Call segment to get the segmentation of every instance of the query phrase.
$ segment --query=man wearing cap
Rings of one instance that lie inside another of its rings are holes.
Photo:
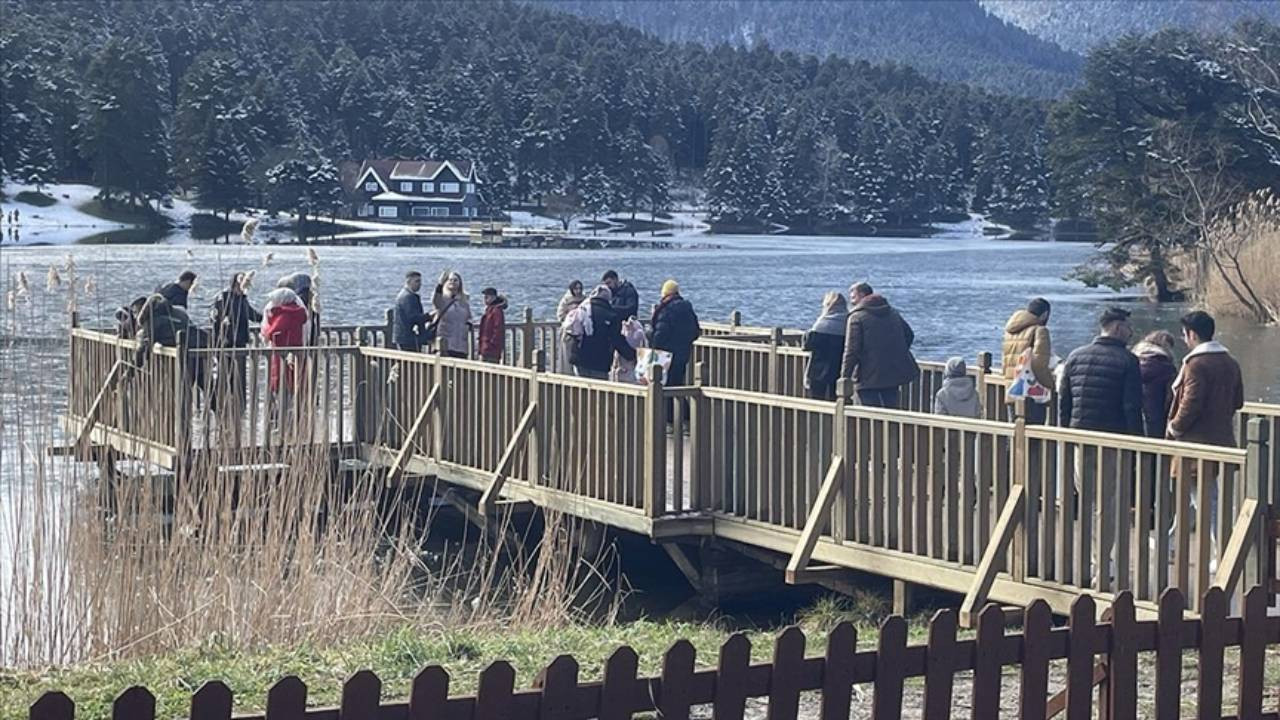
[[[1127,345],[1133,334],[1128,311],[1117,308],[1108,308],[1099,317],[1100,335],[1089,344],[1074,350],[1065,361],[1060,383],[1058,400],[1060,422],[1071,428],[1107,432],[1139,435],[1143,434],[1141,378],[1138,359],[1128,350]]]
[[[680,295],[679,287],[675,280],[669,279],[661,286],[661,302],[655,308],[651,321],[653,348],[670,352],[673,358],[664,384],[674,386],[687,384],[687,368],[693,345],[701,334],[698,318],[691,304]]]

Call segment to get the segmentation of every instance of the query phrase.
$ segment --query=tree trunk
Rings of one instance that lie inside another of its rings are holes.
[[[1151,271],[1150,280],[1154,290],[1153,299],[1157,302],[1170,302],[1175,300],[1175,296],[1170,286],[1170,282],[1166,271],[1163,266],[1156,266]]]

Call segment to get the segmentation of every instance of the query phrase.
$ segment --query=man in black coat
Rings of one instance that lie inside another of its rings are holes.
[[[1138,358],[1130,352],[1127,345],[1133,334],[1128,311],[1117,308],[1107,308],[1098,320],[1102,332],[1091,344],[1075,349],[1065,361],[1059,385],[1058,401],[1060,422],[1070,428],[1137,435],[1143,434],[1141,373]]]
[[[424,312],[420,296],[422,281],[421,272],[411,271],[406,274],[404,286],[398,294],[393,311],[393,343],[398,349],[413,352],[421,351],[423,338],[422,333],[426,324],[430,321],[430,316]]]
[[[619,322],[623,322],[629,318],[634,317],[639,318],[639,302],[638,293],[632,283],[628,280],[621,280],[616,270],[607,270],[602,277],[602,284],[609,288],[611,295],[611,305],[617,314]]]
[[[848,317],[841,377],[852,379],[859,404],[866,406],[898,409],[900,402],[900,387],[914,381],[919,373],[918,365],[910,349],[915,337],[911,327],[889,303],[866,282],[853,285],[850,292],[855,304]]]
[[[250,337],[249,326],[251,322],[262,322],[262,314],[252,307],[244,291],[244,273],[235,273],[229,286],[220,292],[214,303],[212,317],[214,338],[221,348],[243,348],[248,345]]]
[[[687,369],[694,342],[701,336],[700,324],[691,304],[680,295],[678,284],[673,280],[667,280],[662,287],[662,299],[656,308],[651,320],[653,348],[670,352],[672,357],[667,377],[663,378],[664,384],[671,386],[685,385],[687,381]]]
[[[617,312],[612,308],[609,297],[599,289],[583,304],[590,317],[590,333],[585,332],[576,340],[577,349],[571,352],[570,361],[579,377],[607,380],[613,364],[615,352],[628,361],[635,361],[636,353],[621,335],[621,321]]]
[[[171,306],[176,307],[186,308],[188,303],[188,297],[197,277],[196,273],[189,270],[182,273],[177,280],[161,287],[158,292]]]

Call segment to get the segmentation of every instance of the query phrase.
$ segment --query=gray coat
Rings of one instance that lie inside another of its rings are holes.
[[[935,395],[933,409],[934,414],[956,417],[979,418],[981,410],[974,377],[963,376],[945,378],[942,386]]]
[[[402,288],[397,296],[393,312],[393,341],[395,345],[403,349],[418,350],[421,346],[421,332],[429,317],[424,311],[419,294],[411,291],[407,288]]]
[[[468,298],[464,295],[456,300],[445,295],[442,287],[438,287],[433,296],[433,304],[440,316],[438,327],[438,337],[444,342],[444,350],[448,352],[469,354],[469,332],[472,316]]]

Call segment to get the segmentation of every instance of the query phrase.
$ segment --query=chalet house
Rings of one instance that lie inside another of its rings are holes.
[[[465,220],[478,217],[480,204],[477,189],[480,181],[476,176],[474,164],[468,161],[388,159],[345,163],[341,169],[344,188],[350,201],[351,217],[404,222],[454,220]]]

